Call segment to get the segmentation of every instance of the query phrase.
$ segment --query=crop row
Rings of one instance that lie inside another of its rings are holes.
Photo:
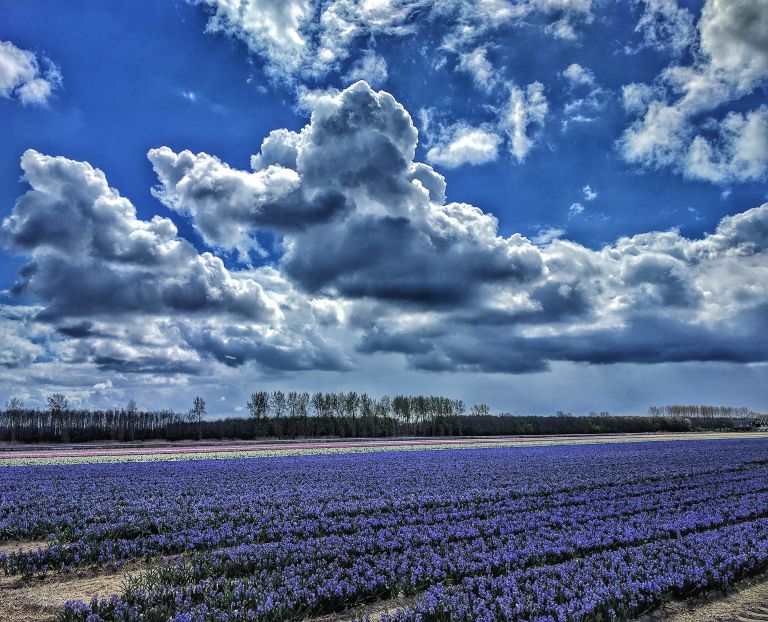
[[[448,511],[442,508],[419,512],[409,511],[384,518],[367,513],[307,519],[292,513],[279,517],[271,513],[255,516],[248,513],[192,514],[179,524],[138,523],[131,526],[130,538],[122,528],[116,539],[111,525],[97,525],[75,542],[0,557],[0,567],[10,574],[29,574],[90,564],[118,564],[124,560],[139,557],[145,558],[254,543],[283,544],[288,551],[294,543],[314,543],[318,550],[333,550],[332,542],[344,543],[357,539],[397,543],[402,534],[415,533],[423,534],[434,533],[441,538],[455,538],[457,533],[515,535],[545,528],[574,529],[586,524],[593,525],[600,521],[649,522],[657,516],[678,516],[704,506],[712,515],[739,502],[762,502],[768,491],[764,468],[759,467],[740,478],[707,476],[699,480],[696,487],[683,486],[607,498],[597,495],[595,499],[562,500],[556,505],[544,502],[523,504],[518,500],[488,502]],[[751,491],[745,498],[739,498],[743,490]]]

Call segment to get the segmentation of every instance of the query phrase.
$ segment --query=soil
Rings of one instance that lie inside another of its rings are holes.
[[[5,542],[0,542],[0,554],[9,554],[20,552],[26,553],[32,551],[49,547],[50,546],[48,542],[44,541],[7,541]]]
[[[348,622],[354,619],[359,619],[367,617],[373,622],[378,622],[383,614],[389,614],[394,612],[398,609],[413,605],[417,601],[417,597],[409,597],[402,596],[398,597],[379,601],[369,604],[351,608],[344,611],[317,617],[311,619],[311,622]]]
[[[115,572],[100,570],[84,570],[69,574],[54,573],[41,577],[25,579],[0,575],[0,621],[5,622],[53,622],[64,603],[68,600],[81,600],[88,603],[94,595],[106,598],[114,594],[119,594],[123,591],[127,578],[147,570],[152,566],[146,562],[137,562],[126,566]]]
[[[668,603],[651,613],[643,616],[635,622],[768,622],[768,573],[741,582],[726,594],[718,590],[695,598]]]

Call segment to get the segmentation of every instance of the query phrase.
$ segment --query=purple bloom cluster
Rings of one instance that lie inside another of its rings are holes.
[[[54,542],[48,548],[0,556],[0,565],[8,574],[28,574],[93,565],[116,565],[132,559],[160,557],[154,569],[131,580],[121,596],[65,604],[61,621],[279,621],[347,610],[357,605],[401,595],[415,596],[415,605],[384,617],[386,622],[420,622],[458,620],[507,620],[546,621],[623,619],[655,605],[663,598],[712,587],[723,587],[768,565],[768,440],[734,440],[372,454],[176,463],[10,468],[0,470],[0,540],[47,537]]]

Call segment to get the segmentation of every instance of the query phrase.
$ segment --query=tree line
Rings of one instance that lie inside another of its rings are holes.
[[[648,416],[692,417],[707,418],[734,418],[759,417],[760,415],[745,407],[701,405],[667,405],[665,406],[650,406],[648,410]]]
[[[561,410],[554,416],[527,416],[504,413],[492,414],[487,404],[474,404],[468,409],[462,400],[423,395],[374,398],[362,392],[323,393],[259,391],[251,394],[246,406],[249,417],[207,418],[205,399],[197,396],[188,412],[139,409],[133,399],[123,408],[102,410],[71,407],[66,397],[58,392],[49,396],[46,408],[27,408],[18,398],[11,398],[0,412],[0,442],[56,442],[122,441],[285,438],[431,436],[535,435],[706,430],[731,428],[732,417],[741,414],[741,409],[711,410],[725,407],[697,407],[697,411],[676,411],[677,407],[665,407],[646,416],[615,417],[604,411],[579,418]]]

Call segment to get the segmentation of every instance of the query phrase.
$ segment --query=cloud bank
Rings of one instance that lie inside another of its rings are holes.
[[[353,369],[373,353],[396,354],[417,370],[522,373],[542,371],[559,362],[644,364],[695,361],[765,362],[768,358],[768,341],[764,329],[768,313],[768,203],[723,219],[713,233],[691,240],[675,230],[638,234],[594,250],[552,234],[534,242],[519,234],[501,235],[496,217],[470,204],[446,201],[446,180],[430,166],[414,159],[419,135],[407,110],[391,95],[359,81],[348,88],[315,96],[310,121],[298,132],[279,129],[271,132],[251,159],[251,170],[238,170],[210,154],[155,148],[147,154],[159,178],[154,195],[181,217],[189,219],[211,250],[199,252],[167,217],[138,218],[134,205],[109,185],[103,172],[86,163],[27,151],[20,162],[29,188],[2,224],[2,244],[27,258],[13,292],[35,302],[18,317],[1,316],[4,323],[15,322],[0,346],[0,365],[22,369],[52,358],[127,373],[198,374],[216,364],[224,368],[251,365],[262,370]],[[276,261],[253,268],[249,261],[265,233],[278,241]],[[239,252],[240,261],[226,264],[216,253]],[[587,201],[595,191],[585,186]]]

